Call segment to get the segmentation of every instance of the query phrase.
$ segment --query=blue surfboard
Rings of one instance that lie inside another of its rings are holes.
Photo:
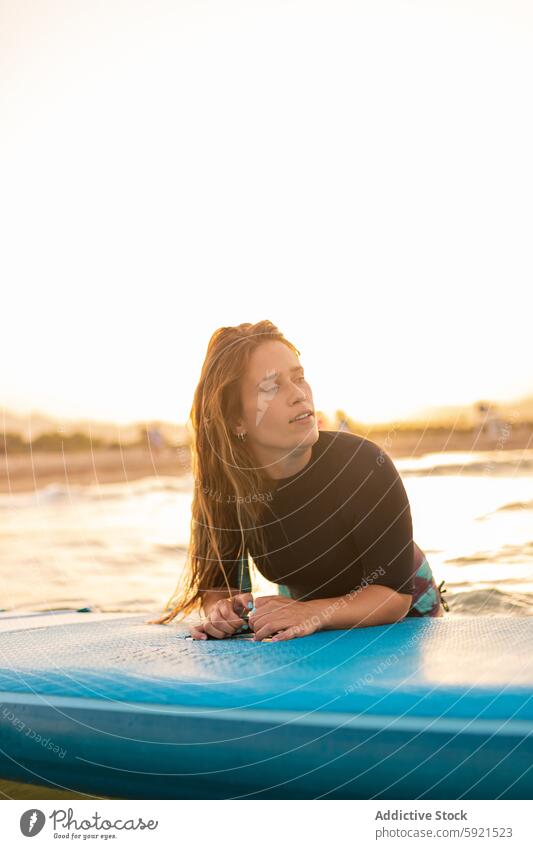
[[[22,616],[0,615],[0,777],[119,798],[438,799],[533,799],[533,618],[448,616],[438,619],[410,619],[386,626],[327,631],[283,642],[254,642],[246,635],[221,640],[191,641],[187,624],[149,625],[147,615],[56,612]]]

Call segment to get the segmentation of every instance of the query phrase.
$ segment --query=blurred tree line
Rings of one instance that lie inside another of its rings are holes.
[[[107,449],[119,450],[120,449],[143,448],[149,450],[154,440],[154,429],[149,427],[140,427],[136,441],[128,440],[114,441],[93,436],[80,432],[75,432],[70,434],[60,431],[53,431],[42,433],[31,441],[27,441],[19,434],[14,432],[0,433],[0,454],[17,454],[33,452],[81,452],[90,450]],[[160,449],[188,449],[188,445],[178,445],[176,440],[169,441],[164,434],[157,431],[158,436],[157,445]]]
[[[114,445],[99,439],[80,433],[65,434],[57,431],[41,434],[30,442],[26,441],[18,434],[9,432],[0,437],[0,454],[28,453],[32,451],[83,451],[93,449],[114,447]]]

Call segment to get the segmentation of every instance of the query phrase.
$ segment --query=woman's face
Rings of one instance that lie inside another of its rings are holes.
[[[243,430],[252,446],[290,450],[297,447],[306,449],[314,444],[319,437],[311,388],[305,378],[304,370],[296,354],[284,343],[272,340],[259,345],[251,355],[247,372],[242,382],[241,393],[243,416],[237,431]],[[306,411],[310,411],[311,415],[301,421],[293,421],[295,417]]]

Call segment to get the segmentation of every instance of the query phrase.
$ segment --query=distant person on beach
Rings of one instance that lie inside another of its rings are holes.
[[[504,423],[499,416],[494,406],[484,402],[480,402],[477,406],[477,413],[479,417],[479,433],[486,436],[495,443],[498,440],[504,428]]]
[[[160,453],[164,446],[164,440],[162,435],[159,429],[154,426],[147,431],[148,442],[151,451],[156,454]]]
[[[312,391],[299,358],[299,351],[271,321],[218,328],[210,338],[191,410],[194,486],[191,533],[187,562],[177,587],[162,616],[152,622],[163,624],[198,609],[205,617],[190,627],[194,639],[226,638],[251,628],[255,639],[283,640],[302,637],[322,629],[340,629],[397,623],[406,617],[441,617],[446,605],[426,557],[414,541],[410,507],[405,488],[392,460],[380,446],[351,432],[318,430]],[[278,595],[253,595],[248,564],[249,555],[264,578],[278,585]]]

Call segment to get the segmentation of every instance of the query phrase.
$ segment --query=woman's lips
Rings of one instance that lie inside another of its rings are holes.
[[[311,413],[305,417],[300,419],[292,420],[290,423],[298,425],[308,424],[312,421],[314,417],[313,413]]]

